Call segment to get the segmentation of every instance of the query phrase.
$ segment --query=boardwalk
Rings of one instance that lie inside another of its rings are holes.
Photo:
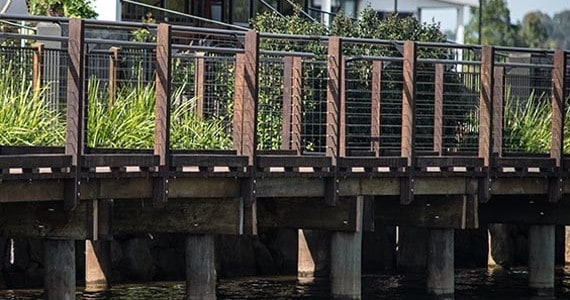
[[[104,243],[116,233],[175,232],[186,233],[188,299],[215,298],[213,234],[256,234],[259,228],[293,228],[331,231],[331,276],[333,297],[360,299],[361,232],[373,230],[375,219],[387,224],[428,227],[428,292],[440,295],[453,295],[453,230],[475,228],[488,223],[531,223],[529,248],[530,286],[538,295],[554,293],[554,225],[569,224],[567,197],[570,160],[564,155],[566,98],[569,86],[566,52],[529,49],[323,37],[293,36],[177,26],[102,22],[72,19],[30,18],[30,21],[58,22],[65,30],[63,36],[30,36],[2,33],[3,39],[37,39],[34,49],[5,46],[3,52],[30,51],[22,65],[30,66],[33,86],[57,87],[50,98],[54,107],[66,107],[65,145],[58,147],[1,147],[0,152],[0,236],[46,237],[46,290],[52,299],[74,298],[75,279],[52,276],[60,272],[75,274],[74,240],[87,240],[88,287],[105,289],[108,278]],[[135,65],[143,81],[155,82],[154,149],[126,149],[91,147],[87,145],[87,89],[91,78],[99,78],[113,99],[121,85],[132,84]],[[197,101],[193,112],[201,120],[222,119],[233,144],[232,149],[184,149],[173,147],[171,109],[190,97]],[[547,150],[524,148],[508,125],[515,121],[510,109],[519,109],[538,95],[548,103],[550,119]],[[143,26],[156,36],[155,42],[131,42],[129,33]],[[182,87],[182,96],[173,99],[172,92]],[[47,58],[55,56],[57,71]]]

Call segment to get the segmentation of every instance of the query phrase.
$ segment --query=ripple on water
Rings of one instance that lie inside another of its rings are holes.
[[[330,287],[328,280],[319,279],[315,280],[298,280],[294,277],[255,277],[220,280],[217,290],[218,299],[224,300],[251,299],[270,299],[274,300],[289,299],[329,299]],[[507,271],[495,272],[490,273],[483,269],[456,270],[455,280],[456,290],[456,299],[460,300],[469,299],[509,299],[515,300],[532,299],[528,294],[528,272],[524,267]],[[425,291],[426,281],[424,272],[419,273],[389,273],[377,275],[366,275],[362,278],[364,299],[428,299]],[[168,282],[164,283],[150,283],[143,285],[117,285],[107,295],[78,293],[78,299],[92,300],[109,299],[115,300],[162,299],[184,299],[185,288],[183,282]],[[570,299],[570,269],[556,269],[556,294],[559,299]],[[5,290],[0,292],[0,300],[42,299],[42,290]]]

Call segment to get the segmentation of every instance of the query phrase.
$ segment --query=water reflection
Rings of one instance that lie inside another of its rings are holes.
[[[218,299],[232,300],[237,299],[330,299],[330,286],[328,280],[323,279],[309,280],[298,280],[294,277],[250,277],[237,279],[223,279],[219,282],[217,292]],[[483,269],[456,270],[456,299],[536,299],[528,295],[528,273],[525,268],[506,271],[489,272]],[[363,286],[363,299],[428,299],[425,291],[426,281],[424,273],[388,273],[380,275],[365,275],[362,280]],[[144,285],[117,285],[108,294],[92,293],[88,294],[78,293],[77,298],[93,300],[111,299],[115,300],[160,299],[184,299],[185,288],[183,282],[168,282],[164,283],[152,283]],[[558,269],[556,273],[556,294],[559,299],[570,299],[570,269]],[[0,299],[42,299],[42,290],[17,290],[15,291],[0,291]]]

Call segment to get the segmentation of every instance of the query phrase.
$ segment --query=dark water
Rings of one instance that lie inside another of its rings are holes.
[[[218,299],[329,299],[330,286],[327,280],[299,281],[293,277],[251,277],[245,278],[220,280],[217,291]],[[456,270],[456,299],[536,299],[529,296],[527,287],[528,273],[525,268],[491,274],[483,269]],[[425,290],[426,283],[424,273],[387,273],[382,275],[364,275],[363,280],[363,299],[428,299]],[[183,299],[185,291],[183,282],[169,282],[167,283],[154,283],[142,285],[117,285],[105,298],[98,295],[84,295],[78,292],[78,299],[112,299],[116,300],[151,299]],[[558,299],[570,299],[570,269],[557,269],[556,274],[556,295]],[[0,299],[42,299],[42,290],[37,290],[0,291]]]

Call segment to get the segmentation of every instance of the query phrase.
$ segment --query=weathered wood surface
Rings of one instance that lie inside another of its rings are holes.
[[[258,226],[263,227],[316,229],[342,231],[352,231],[356,230],[357,223],[356,212],[357,212],[356,201],[354,197],[349,198],[340,197],[336,206],[326,205],[322,198],[258,198]]]
[[[161,209],[156,209],[151,206],[145,206],[144,201],[115,200],[113,206],[113,216],[112,221],[114,234],[157,232],[209,233],[228,234],[239,234],[243,225],[242,202],[239,198],[231,199],[226,198],[224,199],[169,199],[169,202]]]
[[[407,226],[415,226],[437,228],[455,228],[460,229],[473,228],[477,228],[479,224],[476,200],[474,197],[456,196],[420,196],[416,195],[414,201],[407,205],[401,205],[396,197],[384,198],[376,198],[375,205],[375,213],[376,223],[385,224]]]

